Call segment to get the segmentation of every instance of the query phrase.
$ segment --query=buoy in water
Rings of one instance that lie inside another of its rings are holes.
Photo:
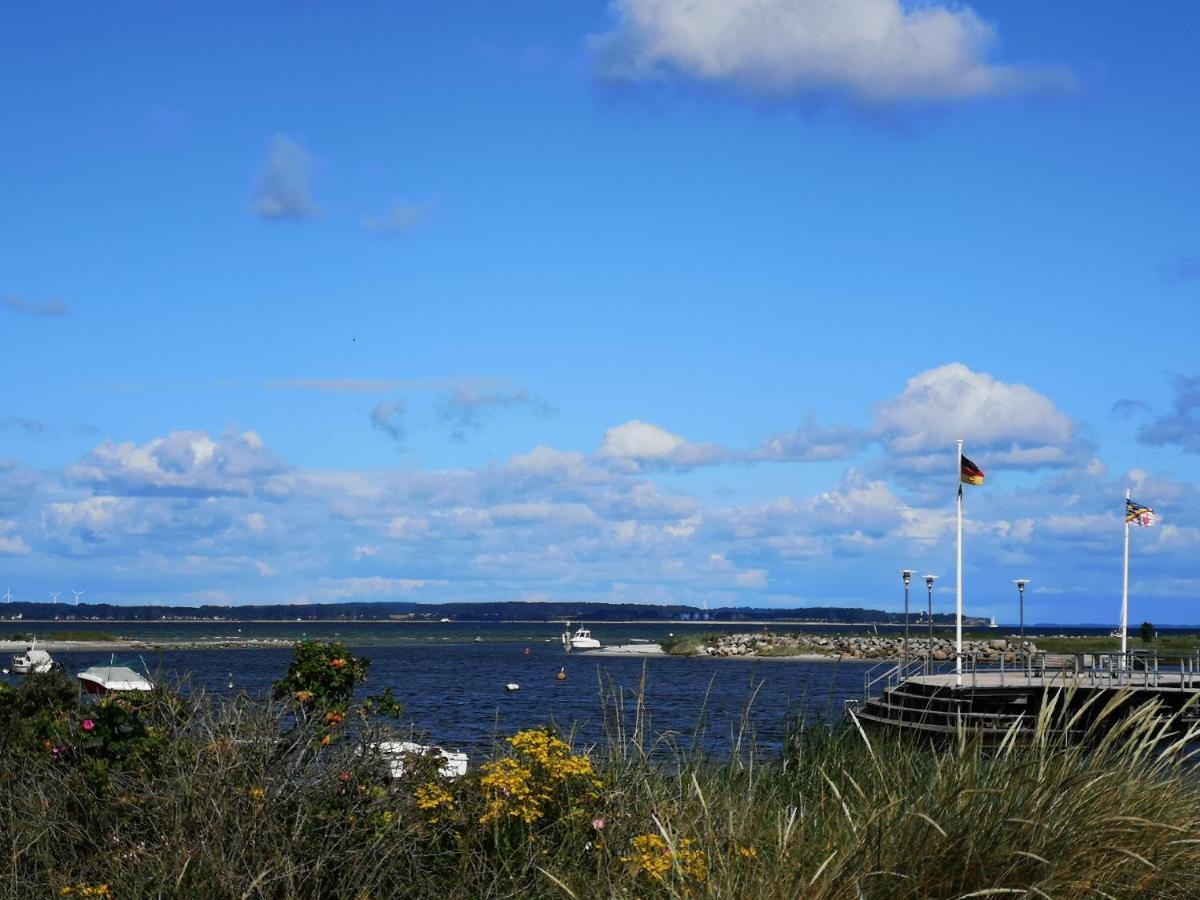
[[[515,692],[520,690],[519,684],[515,683],[507,683],[505,686],[505,690],[509,692]]]
[[[526,655],[527,656],[531,654],[531,650],[527,645],[524,649],[524,655]]]
[[[567,677],[565,671],[565,667],[562,667],[558,673],[556,673],[555,678],[558,681],[565,681]]]

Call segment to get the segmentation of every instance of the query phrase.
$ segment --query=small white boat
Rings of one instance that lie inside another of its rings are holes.
[[[438,746],[424,745],[409,741],[388,741],[374,746],[386,762],[393,778],[400,778],[405,774],[407,761],[415,757],[435,756],[440,760],[439,775],[446,778],[456,778],[466,774],[468,769],[468,757],[466,753],[455,751],[448,751]]]
[[[153,685],[149,678],[127,666],[115,664],[115,659],[107,665],[92,666],[78,673],[77,678],[85,692],[95,695],[105,695],[109,693],[130,692],[147,692],[153,690]]]
[[[50,654],[46,650],[36,649],[36,640],[21,654],[14,654],[10,665],[13,672],[20,674],[28,674],[33,673],[40,674],[50,672],[56,665]]]
[[[570,624],[568,620],[562,638],[565,651],[569,653],[574,650],[592,650],[601,648],[600,641],[592,637],[590,631],[582,625],[572,634],[570,630]]]
[[[505,686],[505,690],[509,692],[515,692],[520,690],[520,687],[518,683],[507,683]]]

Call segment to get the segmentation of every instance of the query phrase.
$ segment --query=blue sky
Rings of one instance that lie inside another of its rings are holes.
[[[1193,51],[1200,15],[1194,4],[1051,6],[1029,2],[901,5],[892,0],[618,0],[612,3],[365,4],[354,12],[316,1],[256,5],[165,3],[20,8],[0,33],[0,122],[0,581],[28,600],[75,586],[93,600],[228,603],[366,599],[586,599],[788,606],[831,603],[896,607],[901,566],[942,574],[936,604],[952,606],[954,437],[989,477],[968,495],[967,609],[1013,619],[1012,577],[1032,578],[1031,619],[1115,622],[1120,595],[1121,499],[1126,486],[1163,516],[1161,526],[1134,534],[1132,618],[1200,623],[1200,372],[1194,348],[1200,298],[1200,57]]]

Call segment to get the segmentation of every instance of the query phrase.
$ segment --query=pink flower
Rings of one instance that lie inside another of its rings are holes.
[[[93,720],[89,719],[84,719],[81,724],[82,729],[86,732],[90,732],[94,730],[95,724]]]
[[[605,820],[602,818],[596,818],[592,820],[592,825],[594,829],[598,831],[604,829],[605,825]]]

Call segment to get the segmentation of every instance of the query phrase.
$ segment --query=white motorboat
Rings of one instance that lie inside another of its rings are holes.
[[[592,650],[601,648],[600,641],[592,637],[590,631],[582,625],[572,634],[570,630],[570,624],[568,620],[562,636],[565,651],[569,653],[574,650]]]
[[[36,647],[36,640],[21,654],[14,654],[11,661],[10,666],[12,671],[19,674],[28,674],[33,673],[40,674],[49,672],[54,669],[56,664],[49,653]]]
[[[147,676],[139,673],[128,666],[116,664],[115,656],[110,664],[93,666],[78,673],[77,677],[84,691],[94,695],[105,695],[110,693],[131,692],[147,692],[153,690],[153,684]]]
[[[466,774],[468,769],[468,757],[466,753],[455,751],[449,751],[437,746],[424,745],[409,741],[387,741],[374,746],[388,765],[392,778],[400,778],[406,773],[406,762],[414,757],[434,756],[439,760],[439,775],[446,778],[456,778]]]

